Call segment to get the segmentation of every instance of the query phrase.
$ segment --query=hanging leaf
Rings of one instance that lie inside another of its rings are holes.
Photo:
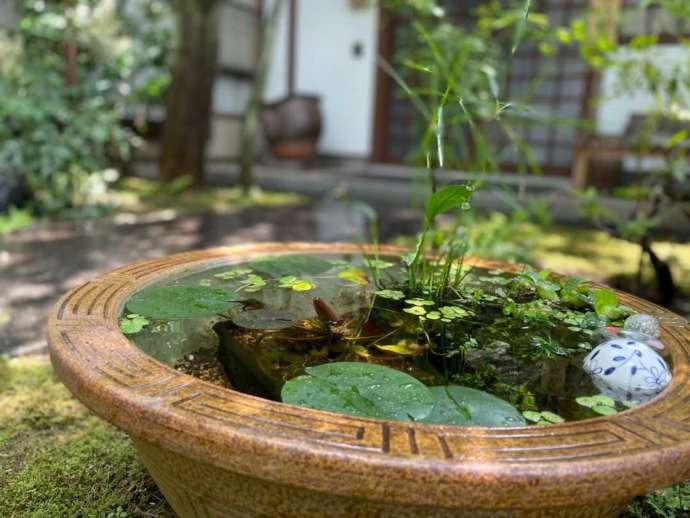
[[[281,395],[283,402],[306,407],[364,417],[400,420],[419,420],[429,415],[433,408],[433,398],[429,389],[419,381],[409,375],[397,370],[379,365],[354,362],[338,362],[325,364],[315,367],[308,367],[305,375],[289,380],[283,387]]]
[[[273,330],[289,328],[297,321],[297,317],[294,312],[272,309],[254,309],[250,310],[241,311],[232,316],[232,321],[238,326],[246,329],[263,330]]]
[[[297,275],[301,274],[314,275],[329,271],[332,267],[332,263],[322,258],[315,255],[284,255],[254,260],[248,264],[254,269],[275,278],[278,278],[289,275]]]
[[[512,54],[515,54],[520,43],[524,35],[526,27],[529,17],[529,13],[531,5],[531,0],[525,0],[522,11],[521,17],[517,24],[514,32],[512,49],[511,50]]]
[[[437,216],[452,209],[459,208],[464,208],[470,199],[474,190],[473,186],[469,185],[450,185],[442,188],[430,196],[427,202],[425,212],[425,218],[427,225],[431,225]]]
[[[145,317],[157,319],[177,319],[207,317],[224,313],[239,300],[238,295],[225,289],[202,286],[192,286],[173,285],[147,288],[135,294],[126,304],[127,310]]]
[[[465,426],[507,427],[525,425],[526,421],[518,411],[508,403],[492,395],[482,391],[457,385],[431,387],[430,389],[435,401],[434,409],[430,415],[423,419],[423,422],[437,424],[451,424]]]

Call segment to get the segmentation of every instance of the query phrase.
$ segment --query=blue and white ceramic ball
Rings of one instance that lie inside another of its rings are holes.
[[[668,386],[672,377],[667,364],[661,356],[643,342],[629,338],[617,338],[608,340],[594,348],[584,359],[583,368],[587,372],[598,389],[605,395],[617,401],[635,401],[641,403],[651,400]]]

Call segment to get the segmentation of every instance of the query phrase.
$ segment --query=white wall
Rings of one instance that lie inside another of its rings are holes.
[[[367,158],[371,151],[376,69],[376,48],[378,24],[378,11],[373,1],[369,7],[354,9],[347,0],[297,0],[295,92],[320,95],[323,120],[323,130],[318,150],[323,154],[342,155]],[[288,0],[284,4],[273,50],[273,58],[267,84],[266,100],[273,100],[287,94],[288,40]],[[353,53],[353,47],[358,41],[364,50],[358,58]]]
[[[624,132],[632,114],[644,113],[655,106],[655,99],[646,92],[636,92],[632,94],[621,94],[619,86],[620,80],[615,70],[608,69],[603,72],[601,85],[599,102],[597,110],[597,127],[599,133],[607,135],[620,135]],[[674,66],[682,65],[686,67],[690,66],[690,49],[675,45],[658,45],[649,49],[650,57],[656,64],[663,63],[663,68],[671,70]]]

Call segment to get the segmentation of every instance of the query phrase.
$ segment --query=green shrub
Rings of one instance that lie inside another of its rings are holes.
[[[69,8],[66,3],[23,1],[19,2],[21,18],[16,29],[0,33],[0,139],[0,173],[7,178],[21,178],[31,191],[33,208],[39,213],[50,213],[92,205],[110,182],[117,178],[117,167],[129,158],[137,137],[124,121],[133,114],[136,105],[156,99],[162,95],[164,60],[155,56],[165,54],[163,44],[158,46],[133,29],[133,23],[116,11],[116,2],[77,0]]]

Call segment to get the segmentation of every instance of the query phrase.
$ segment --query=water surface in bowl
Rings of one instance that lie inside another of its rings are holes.
[[[278,401],[285,382],[303,374],[308,367],[331,362],[363,362],[379,364],[405,372],[430,387],[451,384],[474,388],[499,397],[539,424],[577,420],[625,410],[632,402],[603,403],[596,412],[580,398],[600,394],[583,367],[583,359],[601,339],[595,330],[599,323],[590,308],[565,311],[556,303],[531,300],[527,294],[517,296],[515,305],[506,305],[504,296],[513,275],[477,267],[463,272],[462,294],[440,303],[420,297],[404,298],[394,288],[404,282],[402,269],[395,258],[364,259],[361,255],[337,254],[313,256],[293,255],[292,263],[268,258],[237,264],[223,264],[165,279],[154,286],[200,287],[226,290],[231,294],[222,310],[202,317],[157,319],[145,314],[149,325],[128,336],[139,348],[161,362],[222,385]],[[122,318],[129,318],[135,305],[127,305]],[[540,317],[540,311],[549,313],[547,318]]]

